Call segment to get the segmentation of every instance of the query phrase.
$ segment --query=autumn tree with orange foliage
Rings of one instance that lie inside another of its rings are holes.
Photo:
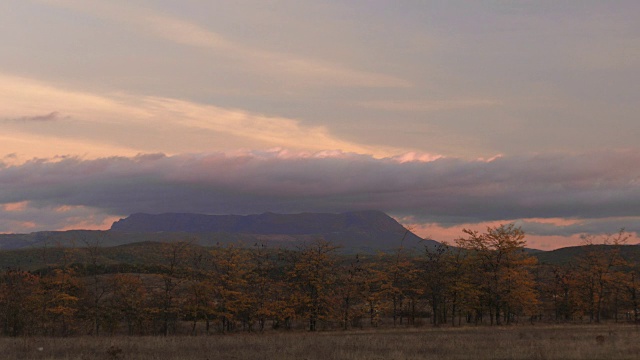
[[[143,334],[146,329],[145,325],[149,320],[149,316],[147,308],[148,304],[148,292],[144,284],[140,275],[127,273],[125,274],[116,274],[110,280],[110,284],[112,291],[111,296],[107,298],[108,307],[117,314],[115,316],[119,322],[123,322],[126,326],[128,335]]]
[[[367,268],[361,263],[359,255],[356,255],[355,258],[340,266],[337,287],[337,292],[341,302],[341,321],[343,329],[347,329],[351,326],[360,326],[362,317],[366,314],[366,298],[369,288],[368,279],[370,274],[367,272]]]
[[[440,244],[432,249],[426,247],[424,257],[421,262],[421,271],[420,276],[422,281],[422,285],[425,289],[425,295],[431,306],[431,320],[433,325],[443,324],[447,322],[447,300],[450,289],[451,283],[448,275],[451,270],[449,259],[449,247],[444,244]]]
[[[180,289],[180,285],[187,279],[189,253],[191,242],[185,241],[166,243],[162,244],[163,263],[161,265],[160,284],[157,289],[158,299],[159,301],[155,310],[161,315],[161,333],[166,336],[175,331],[176,326],[181,314],[181,308],[179,304],[178,290]]]
[[[384,255],[380,261],[383,268],[382,275],[382,284],[380,290],[384,298],[388,301],[394,326],[398,325],[402,325],[405,318],[405,313],[403,310],[406,300],[409,300],[409,309],[411,309],[411,303],[415,304],[422,291],[418,284],[419,272],[413,257],[409,255],[406,249],[401,245],[392,256]]]
[[[489,311],[490,323],[499,325],[504,321],[509,323],[521,315],[531,315],[535,312],[538,301],[538,295],[535,288],[534,278],[531,271],[537,263],[536,259],[525,252],[526,241],[524,232],[513,224],[489,227],[485,233],[481,233],[467,229],[463,230],[467,237],[458,239],[457,244],[470,252],[475,261],[476,279],[476,286],[481,291],[482,307]]]
[[[21,270],[8,269],[0,278],[0,308],[3,310],[0,313],[0,325],[3,335],[8,336],[13,336],[30,335],[37,333],[39,324],[37,320],[39,313],[39,308],[44,305],[42,302],[42,295],[39,286],[40,280],[39,276]]]
[[[620,254],[620,246],[625,244],[630,236],[622,229],[616,235],[606,235],[599,245],[594,237],[583,237],[584,246],[586,246],[586,251],[578,258],[577,263],[579,289],[581,289],[582,308],[589,316],[590,321],[600,322],[607,301],[613,301],[615,316],[617,316],[616,296],[621,294],[624,290],[624,284],[625,276],[622,270],[629,265]]]
[[[39,291],[42,297],[39,300],[42,304],[40,316],[42,329],[45,335],[57,335],[66,336],[74,334],[78,328],[79,321],[80,319],[76,316],[80,310],[79,306],[80,300],[85,293],[80,279],[72,268],[67,267],[60,269],[55,269],[51,272],[40,277]]]
[[[250,301],[251,298],[247,288],[248,284],[248,277],[251,271],[248,254],[246,250],[233,246],[227,246],[225,247],[217,247],[211,251],[212,257],[212,265],[213,269],[210,275],[210,283],[212,287],[213,303],[213,313],[216,318],[220,319],[222,332],[228,332],[234,329],[236,320],[241,320],[245,326],[251,319],[247,312],[251,306]]]
[[[270,249],[266,244],[260,243],[256,243],[249,253],[249,257],[248,261],[249,271],[247,274],[247,292],[249,302],[246,311],[246,319],[249,325],[249,331],[253,330],[253,322],[257,321],[259,330],[264,332],[267,320],[274,320],[279,316],[291,316],[291,314],[287,314],[287,302],[284,294],[286,286],[282,278],[278,277],[278,266],[277,262],[278,254]]]
[[[334,270],[336,261],[335,254],[338,247],[321,239],[305,245],[293,258],[293,268],[288,275],[296,292],[296,304],[301,316],[308,320],[308,330],[313,331],[318,330],[318,322],[329,320],[336,308],[335,285],[337,278]]]

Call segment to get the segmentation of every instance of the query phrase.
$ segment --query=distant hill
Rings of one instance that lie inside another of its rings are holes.
[[[539,259],[538,260],[541,264],[560,265],[575,261],[578,258],[585,255],[589,251],[603,252],[614,247],[618,248],[622,257],[626,260],[636,262],[640,261],[640,245],[609,245],[595,244],[593,245],[587,245],[567,247],[549,251],[535,253],[531,254]]]
[[[322,239],[343,247],[345,253],[386,251],[398,248],[401,244],[408,248],[422,249],[425,245],[432,247],[438,244],[435,240],[424,240],[411,232],[385,213],[378,211],[359,211],[337,214],[317,213],[283,214],[266,213],[257,215],[211,215],[180,213],[152,214],[139,213],[116,221],[108,231],[75,230],[71,231],[50,231],[27,234],[0,234],[0,249],[12,249],[62,246],[63,247],[78,247],[98,243],[105,247],[148,241],[167,242],[182,240],[191,240],[203,246],[238,242],[250,245],[266,242],[275,247],[294,247],[305,242]]]

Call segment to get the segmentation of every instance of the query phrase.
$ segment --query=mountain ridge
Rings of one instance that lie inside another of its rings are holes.
[[[248,244],[259,242],[289,247],[315,240],[326,240],[342,247],[347,252],[371,252],[391,250],[402,246],[416,249],[436,246],[439,242],[422,239],[382,211],[369,210],[346,212],[337,214],[323,213],[278,214],[269,212],[261,214],[245,215],[214,215],[187,213],[168,213],[158,214],[136,213],[114,222],[109,230],[88,230],[46,231],[27,234],[8,234],[0,235],[0,249],[14,249],[57,245],[67,247],[80,246],[84,243],[100,242],[104,246],[114,246],[143,241],[156,241],[167,242],[190,239],[204,246],[238,242]]]
[[[385,231],[403,226],[382,211],[369,210],[369,211],[346,212],[337,214],[327,213],[314,213],[310,212],[290,214],[282,214],[267,212],[261,214],[239,215],[214,215],[191,213],[164,213],[158,214],[136,213],[114,222],[109,231],[138,232],[158,232],[162,231],[175,232],[231,232],[259,234],[304,234],[321,233],[352,228],[363,230],[374,230]]]

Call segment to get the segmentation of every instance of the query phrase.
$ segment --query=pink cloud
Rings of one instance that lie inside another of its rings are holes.
[[[23,201],[19,202],[9,203],[1,205],[3,210],[3,211],[10,212],[20,212],[25,211],[29,203],[28,201]]]
[[[109,216],[104,218],[96,218],[92,217],[81,219],[83,218],[78,218],[70,219],[68,223],[64,226],[55,230],[61,231],[74,230],[80,229],[85,230],[108,230],[114,222],[119,220],[122,218],[118,216]],[[72,221],[75,220],[75,222]]]
[[[444,156],[436,154],[421,153],[415,152],[407,152],[407,153],[392,157],[392,159],[400,163],[415,162],[429,162],[437,160],[443,158]]]

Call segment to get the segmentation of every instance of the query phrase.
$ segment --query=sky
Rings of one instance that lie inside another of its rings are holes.
[[[601,240],[623,228],[638,242],[640,220],[640,1],[544,0],[419,0],[289,0],[4,0],[0,6],[0,233],[26,233],[43,230],[108,229],[113,221],[133,213],[193,212],[211,214],[334,212],[377,209],[386,212],[421,236],[449,242],[464,235],[462,229],[485,230],[489,227],[513,222],[527,233],[528,246],[545,250],[580,244],[585,236]]]

